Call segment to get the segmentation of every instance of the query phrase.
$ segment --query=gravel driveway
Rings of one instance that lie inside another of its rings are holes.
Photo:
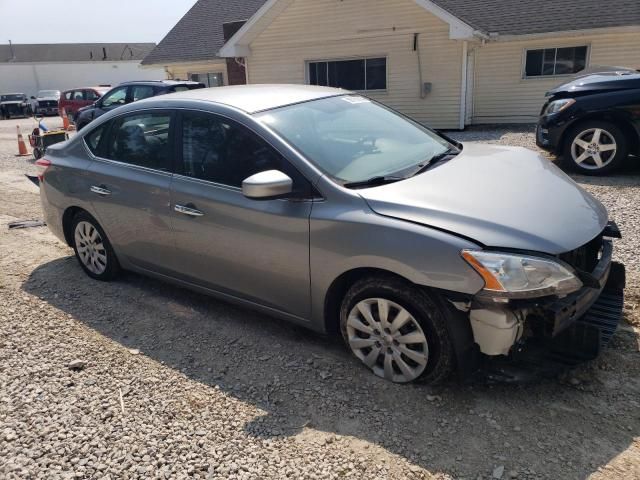
[[[27,160],[16,157],[15,124],[22,123],[24,133],[34,127],[30,120],[0,122],[0,478],[91,478],[342,479],[584,479],[640,479],[640,367],[638,315],[639,269],[636,253],[640,243],[639,176],[633,172],[602,179],[575,178],[605,203],[626,237],[617,243],[616,255],[627,264],[630,284],[625,323],[615,336],[611,346],[598,360],[556,380],[521,387],[449,384],[438,388],[392,385],[368,373],[354,361],[336,339],[325,338],[277,320],[138,275],[128,274],[115,283],[99,283],[86,278],[71,253],[44,228],[7,230],[8,221],[41,217],[37,188],[22,176],[34,166]],[[532,129],[520,127],[513,129],[476,129],[452,135],[465,140],[532,146]]]

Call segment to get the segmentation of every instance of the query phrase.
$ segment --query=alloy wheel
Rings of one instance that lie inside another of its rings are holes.
[[[600,169],[608,165],[615,158],[618,147],[614,137],[610,132],[601,128],[590,128],[580,133],[575,137],[571,146],[571,154],[575,163],[582,168],[592,170]]]
[[[426,337],[419,323],[409,311],[395,302],[382,298],[368,298],[358,302],[349,313],[346,325],[349,346],[355,355],[378,376],[397,383],[405,383],[415,380],[424,372],[430,356]]]
[[[76,226],[74,235],[76,248],[80,259],[84,266],[91,272],[97,275],[101,275],[107,268],[107,253],[101,235],[94,225],[86,221],[81,221]]]

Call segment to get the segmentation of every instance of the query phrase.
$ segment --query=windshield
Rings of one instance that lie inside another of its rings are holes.
[[[448,151],[453,146],[433,132],[414,123],[379,104],[358,95],[345,95],[296,104],[260,113],[257,117],[289,142],[319,168],[337,180],[346,183],[361,182],[375,177],[397,175]]]
[[[20,101],[24,99],[24,96],[20,94],[7,94],[9,95],[4,95],[0,96],[0,101],[6,102],[11,101]]]
[[[60,92],[55,90],[43,90],[38,92],[38,97],[58,97],[60,96]]]

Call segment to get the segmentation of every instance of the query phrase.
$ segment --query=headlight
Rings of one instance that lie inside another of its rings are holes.
[[[540,297],[548,295],[565,295],[581,288],[583,284],[570,269],[558,262],[545,258],[523,255],[475,250],[462,250],[462,257],[481,275],[485,282],[484,291],[498,296],[512,298],[525,298]]]
[[[564,110],[569,107],[575,103],[575,99],[560,99],[562,100],[557,100],[550,103],[547,107],[544,113],[547,115],[557,113]]]

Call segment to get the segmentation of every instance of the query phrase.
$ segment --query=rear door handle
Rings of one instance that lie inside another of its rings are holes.
[[[185,206],[176,204],[174,207],[175,211],[186,215],[196,217],[200,217],[204,215],[205,214],[201,211],[191,207],[192,206]]]
[[[110,195],[113,193],[103,185],[100,186],[92,186],[90,187],[90,191],[99,195],[104,196]]]

